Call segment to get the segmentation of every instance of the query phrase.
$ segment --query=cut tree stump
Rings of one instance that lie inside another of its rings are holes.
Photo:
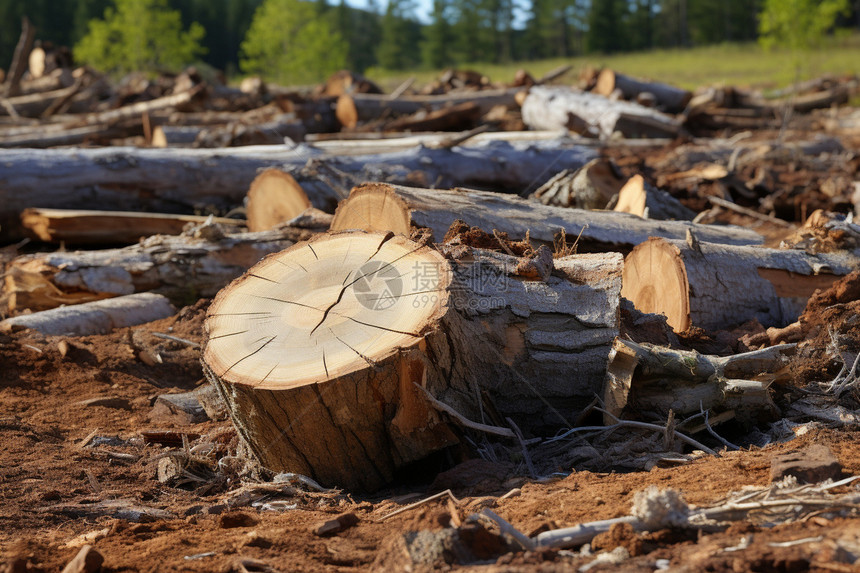
[[[489,232],[496,230],[518,238],[527,236],[539,244],[552,245],[562,229],[571,241],[580,235],[580,249],[597,250],[618,249],[627,250],[653,236],[682,239],[691,228],[697,236],[717,243],[736,244],[761,244],[764,238],[752,231],[738,227],[700,225],[679,221],[650,221],[630,214],[607,211],[592,211],[548,206],[509,195],[461,189],[418,189],[392,185],[371,183],[354,188],[348,199],[337,208],[330,230],[360,229],[370,231],[391,231],[409,236],[414,228],[429,228],[435,240],[441,241],[452,223],[458,219]]]
[[[626,100],[635,101],[642,93],[648,93],[653,95],[658,106],[665,111],[671,113],[677,113],[683,111],[692,98],[692,93],[677,87],[657,82],[648,82],[636,79],[616,72],[605,67],[598,75],[596,84],[592,92],[608,97],[616,90],[620,90]]]
[[[0,331],[13,331],[21,329],[32,329],[46,335],[65,335],[82,336],[107,333],[116,328],[133,326],[169,317],[176,312],[167,297],[152,293],[139,293],[130,295],[22,315],[6,319],[0,322]]]
[[[313,233],[306,229],[282,229],[278,231],[225,235],[215,226],[204,224],[195,236],[153,236],[135,245],[119,249],[30,254],[15,258],[8,264],[4,288],[10,310],[41,310],[157,289],[179,303],[191,304],[200,297],[212,296],[221,288],[268,254],[285,249],[295,241],[309,237]]]
[[[136,243],[142,239],[154,235],[179,235],[189,223],[198,225],[208,221],[229,227],[240,227],[245,221],[225,218],[210,218],[202,216],[112,211],[45,209],[26,209],[21,215],[21,224],[32,232],[40,240],[47,242],[64,242],[70,244],[104,245],[128,243]]]
[[[663,314],[671,327],[681,333],[692,326],[709,330],[733,327],[755,318],[765,327],[783,327],[795,321],[803,311],[809,298],[817,288],[825,288],[860,265],[860,256],[849,252],[825,253],[814,255],[798,250],[709,244],[697,240],[681,241],[652,238],[634,248],[625,261],[623,294],[641,312]]]
[[[630,178],[621,188],[618,193],[618,200],[614,207],[614,211],[634,214],[644,218],[660,220],[691,220],[696,216],[695,212],[685,206],[668,192],[658,189],[646,182],[642,176],[637,174]]]
[[[250,187],[246,201],[246,214],[249,231],[253,232],[270,230],[296,217],[312,206],[306,193],[291,175],[277,169],[267,169],[255,178]]]
[[[206,375],[220,390],[237,430],[260,463],[271,470],[301,473],[329,486],[373,491],[391,481],[397,469],[459,441],[458,434],[440,404],[475,422],[482,422],[485,398],[503,415],[513,417],[526,433],[564,425],[590,401],[607,365],[609,346],[618,330],[621,257],[615,253],[556,258],[554,272],[544,283],[517,275],[520,258],[475,249],[462,259],[448,260],[435,250],[394,234],[352,232],[324,234],[265,259],[218,294],[208,312],[203,360]]]
[[[543,87],[537,86],[530,89],[522,105],[522,119],[531,129],[546,130],[568,129],[577,133],[590,134],[605,140],[618,130],[626,138],[639,137],[675,137],[679,132],[679,127],[673,118],[655,110],[631,102],[615,101],[593,93],[581,92],[566,87]]]
[[[795,345],[787,344],[726,357],[702,355],[697,352],[677,350],[646,344],[641,344],[619,338],[615,341],[606,375],[603,397],[606,411],[604,422],[609,425],[625,411],[638,417],[643,415],[666,421],[671,412],[684,417],[706,410],[715,413],[731,412],[727,419],[734,417],[744,421],[754,421],[764,416],[772,416],[778,411],[768,392],[770,381],[766,375],[776,373],[787,366]]]
[[[605,209],[610,202],[618,193],[624,183],[617,173],[611,162],[604,159],[595,159],[576,171],[564,170],[548,181],[529,197],[537,200],[546,205],[561,207],[570,207],[584,209]]]

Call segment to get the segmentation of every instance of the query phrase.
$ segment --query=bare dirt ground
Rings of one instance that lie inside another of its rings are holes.
[[[0,555],[7,571],[58,571],[88,542],[104,557],[103,571],[279,571],[422,570],[441,566],[491,571],[568,571],[594,559],[572,550],[509,551],[500,537],[477,524],[467,524],[467,516],[488,507],[528,535],[549,529],[629,515],[634,494],[650,485],[679,490],[689,505],[704,506],[718,502],[728,493],[748,486],[767,487],[772,457],[813,444],[828,444],[841,463],[844,477],[860,473],[860,455],[854,431],[814,427],[792,441],[702,457],[688,464],[627,473],[597,473],[558,467],[566,475],[538,482],[517,476],[512,465],[473,460],[439,477],[434,485],[414,479],[410,485],[364,497],[343,492],[319,492],[300,486],[262,494],[242,488],[229,467],[237,442],[229,421],[190,424],[152,407],[157,395],[191,389],[203,382],[196,349],[150,335],[159,331],[200,343],[205,300],[169,319],[104,336],[67,339],[20,333],[3,336],[0,377]],[[849,571],[860,550],[860,518],[831,518],[825,509],[798,521],[769,528],[743,520],[722,531],[704,533],[668,529],[642,534],[620,527],[593,540],[594,551],[625,547],[631,557],[617,565],[601,565],[594,570],[651,571],[658,567],[689,571]],[[182,450],[181,434],[188,436],[190,445],[205,443],[223,461],[220,476],[171,488],[156,478],[160,455]],[[471,552],[472,564],[456,566],[457,554],[420,556],[405,544],[418,533],[440,536],[457,524]],[[342,531],[323,536],[314,531],[320,524],[345,513],[353,513],[358,522]],[[387,515],[444,488],[451,488],[458,502],[444,496],[385,519]],[[145,439],[145,431],[169,432]],[[832,297],[822,304],[832,309]]]

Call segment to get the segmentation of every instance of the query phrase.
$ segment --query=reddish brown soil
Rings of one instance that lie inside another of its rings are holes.
[[[860,472],[860,453],[853,432],[814,431],[789,443],[701,459],[686,466],[635,473],[576,472],[550,483],[532,483],[520,478],[493,478],[491,464],[473,464],[469,470],[446,474],[444,487],[454,486],[460,505],[440,498],[383,521],[386,514],[428,495],[427,486],[403,487],[371,497],[305,493],[286,500],[296,507],[278,512],[246,506],[227,508],[224,497],[239,484],[228,482],[207,493],[162,485],[156,478],[157,458],[167,447],[142,441],[141,430],[169,430],[210,436],[220,431],[220,442],[231,444],[230,422],[214,422],[185,426],[152,415],[156,395],[192,388],[202,382],[196,349],[153,337],[149,332],[161,332],[200,342],[203,305],[183,309],[177,317],[108,335],[75,339],[64,358],[58,349],[62,338],[22,333],[2,337],[0,382],[0,572],[4,561],[11,571],[59,571],[77,552],[84,534],[103,531],[88,541],[103,555],[106,571],[237,571],[236,558],[255,558],[280,571],[392,570],[402,566],[404,552],[399,544],[405,531],[441,530],[488,506],[527,534],[586,521],[628,515],[633,494],[649,485],[677,488],[691,504],[706,504],[746,485],[767,486],[771,456],[813,442],[830,444],[848,476]],[[596,547],[609,550],[622,544],[635,555],[613,570],[652,571],[656,559],[667,559],[681,570],[708,571],[847,571],[846,556],[838,552],[836,538],[860,538],[860,519],[834,521],[818,520],[766,530],[741,524],[726,532],[696,536],[668,531],[637,535],[619,528],[596,539]],[[506,553],[499,557],[498,538],[475,530],[472,551],[486,550],[484,565],[470,565],[473,570],[566,570],[589,559],[566,552]],[[123,500],[172,513],[173,517],[140,524],[114,516],[85,515],[85,509],[109,500]],[[358,524],[326,538],[312,532],[319,524],[347,511],[356,513]],[[121,398],[111,407],[80,404],[93,397]],[[92,433],[118,439],[93,446],[80,447]],[[818,541],[780,548],[767,543],[811,537]],[[727,552],[721,549],[737,545],[743,536],[753,536],[747,549]],[[518,485],[521,489],[505,499],[497,499]],[[110,454],[133,454],[131,462]],[[162,357],[161,364],[146,358],[156,353]],[[488,479],[469,480],[475,473]]]

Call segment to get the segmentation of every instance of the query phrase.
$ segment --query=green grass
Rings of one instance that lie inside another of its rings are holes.
[[[675,49],[604,56],[596,55],[505,64],[465,64],[458,67],[477,70],[497,82],[511,82],[517,69],[524,68],[536,78],[562,64],[572,64],[575,70],[563,79],[569,83],[584,66],[607,67],[632,76],[657,80],[690,89],[706,85],[728,85],[769,89],[787,86],[796,80],[796,61],[800,63],[802,80],[826,74],[860,74],[860,34],[848,37],[830,39],[824,47],[803,55],[797,60],[790,51],[778,50],[766,51],[756,44],[726,44],[681,50]],[[408,77],[415,76],[418,84],[430,82],[439,75],[440,71],[397,72],[374,69],[367,71],[368,77],[380,83],[384,89],[392,90]]]

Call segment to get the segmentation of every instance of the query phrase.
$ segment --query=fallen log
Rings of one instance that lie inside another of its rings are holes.
[[[65,126],[55,126],[35,127],[24,129],[17,129],[12,133],[0,134],[0,148],[32,148],[41,149],[53,147],[80,145],[85,143],[100,142],[106,144],[109,140],[137,134],[141,131],[139,122],[135,122],[134,128],[120,125],[116,125],[108,127],[101,125],[87,126],[72,128]]]
[[[75,245],[86,245],[136,243],[142,239],[154,235],[179,235],[188,224],[201,224],[208,221],[230,227],[240,227],[245,221],[225,218],[210,218],[203,216],[89,210],[25,209],[21,215],[21,225],[28,229],[41,241],[58,243],[63,242]]]
[[[368,181],[382,181],[444,187],[467,185],[482,188],[520,190],[541,183],[551,166],[576,168],[592,158],[593,152],[571,141],[545,140],[510,143],[491,141],[442,149],[429,149],[418,146],[385,154],[331,156],[302,145],[289,149],[282,146],[243,147],[226,150],[112,148],[106,149],[20,150],[0,151],[0,239],[21,237],[19,213],[29,207],[96,209],[174,213],[193,213],[203,208],[227,211],[240,203],[249,184],[263,168],[279,168],[291,174],[304,189],[314,207],[330,213],[353,186]]]
[[[592,211],[548,206],[514,196],[463,189],[444,190],[440,189],[429,190],[371,183],[354,188],[348,199],[339,204],[330,230],[360,229],[378,231],[390,231],[409,236],[415,227],[429,228],[435,240],[441,241],[451,224],[458,219],[487,231],[497,230],[517,238],[527,236],[538,244],[552,245],[562,229],[570,239],[580,236],[579,248],[600,251],[612,249],[627,250],[653,236],[684,238],[688,230],[694,230],[697,237],[717,243],[734,244],[762,244],[763,238],[756,233],[739,227],[698,225],[683,221],[650,221],[630,214],[607,211]]]
[[[481,109],[475,102],[466,102],[452,106],[427,112],[421,111],[406,117],[383,123],[382,130],[387,131],[459,131],[473,128],[481,115]]]
[[[809,298],[817,288],[825,288],[860,265],[860,256],[847,252],[811,254],[799,250],[708,244],[697,234],[691,242],[653,238],[635,247],[625,260],[623,293],[641,312],[664,314],[669,325],[679,332],[687,330],[692,326],[708,330],[733,327],[755,318],[766,327],[783,327],[795,321],[803,311]]]
[[[311,203],[304,191],[291,175],[276,169],[267,169],[255,178],[250,187],[246,200],[246,214],[249,230],[253,232],[269,230],[296,217],[306,210],[311,207]]]
[[[61,335],[82,336],[107,333],[114,329],[138,325],[172,316],[176,311],[167,297],[152,293],[139,293],[106,300],[91,302],[68,307],[59,308],[8,318],[0,322],[0,331],[15,331],[25,329],[32,329],[46,335]]]
[[[630,102],[611,100],[603,96],[562,87],[543,87],[537,86],[530,89],[522,105],[522,119],[531,129],[546,130],[568,129],[578,133],[590,134],[605,140],[617,131],[627,138],[638,137],[675,137],[679,132],[679,126],[672,118],[655,110]]]
[[[530,198],[535,199],[546,205],[587,209],[605,209],[622,188],[623,182],[611,162],[603,159],[595,159],[576,171],[566,170],[559,173],[538,189]]]
[[[591,92],[608,97],[616,90],[620,90],[626,100],[635,101],[641,93],[650,93],[655,97],[658,107],[669,113],[676,113],[682,111],[692,98],[692,92],[659,82],[647,82],[618,73],[605,67],[598,75],[596,85]]]
[[[515,97],[520,89],[509,89],[456,92],[440,95],[427,95],[403,96],[393,99],[385,95],[367,94],[344,94],[338,98],[335,113],[337,118],[343,127],[354,128],[361,122],[383,118],[414,114],[422,110],[436,110],[465,103],[475,103],[482,114],[499,105],[514,107],[516,103]]]
[[[525,431],[569,425],[568,418],[588,403],[606,364],[611,335],[618,330],[620,256],[612,253],[559,258],[546,282],[530,280],[516,274],[522,258],[475,249],[462,260],[449,260],[433,249],[394,235],[351,232],[322,235],[267,258],[218,294],[205,320],[208,339],[203,352],[204,371],[224,398],[236,429],[263,467],[306,475],[325,485],[372,491],[392,481],[395,470],[459,441],[452,422],[436,410],[436,402],[470,420],[482,420],[482,390],[502,415],[512,417]]]
[[[647,183],[641,175],[634,175],[619,189],[617,202],[614,207],[614,211],[634,214],[647,219],[666,220],[672,219],[679,220],[691,220],[696,216],[695,212],[685,206],[668,192],[659,189]]]
[[[746,422],[759,421],[764,417],[773,416],[778,410],[768,392],[770,382],[766,375],[775,373],[787,366],[795,344],[785,344],[751,352],[724,357],[704,355],[694,351],[677,350],[646,344],[641,344],[619,338],[615,341],[606,375],[603,396],[605,408],[604,423],[610,424],[625,412],[637,416],[646,415],[665,421],[673,411],[676,416],[687,416],[706,411],[713,413],[731,412],[730,416]]]
[[[166,295],[179,304],[189,304],[201,297],[213,296],[221,288],[268,254],[285,249],[298,239],[306,238],[313,233],[306,229],[283,229],[271,232],[222,235],[217,225],[203,225],[196,230],[197,236],[153,236],[133,246],[117,249],[30,254],[17,257],[8,264],[3,291],[7,298],[10,311],[20,311],[28,308],[35,311],[153,290]]]

